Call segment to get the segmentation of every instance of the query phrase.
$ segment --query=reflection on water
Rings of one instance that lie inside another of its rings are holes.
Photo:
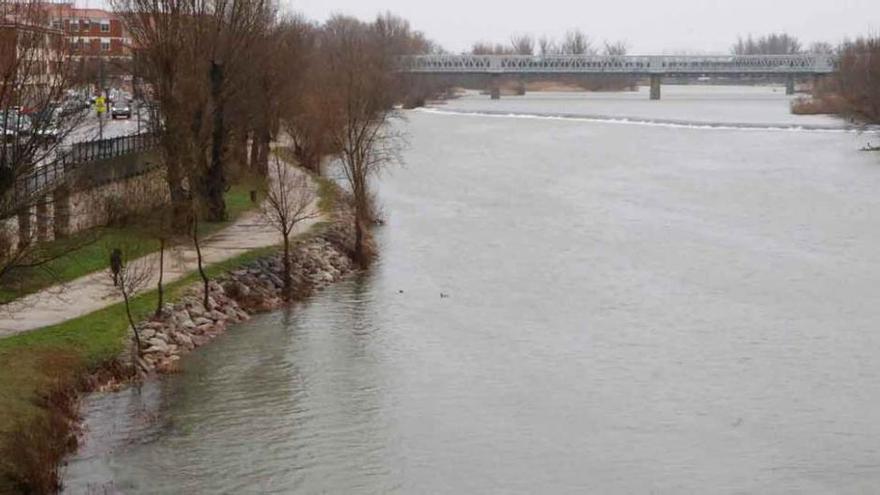
[[[380,189],[389,224],[377,232],[383,258],[373,270],[330,288],[306,304],[253,319],[186,360],[184,373],[147,384],[142,391],[92,397],[86,406],[90,440],[68,468],[68,493],[106,486],[123,493],[832,493],[869,493],[880,483],[880,334],[876,333],[880,234],[880,167],[875,156],[857,151],[870,136],[842,133],[711,130],[612,125],[577,121],[489,118],[410,112],[407,166],[382,178]],[[735,98],[708,99],[698,87],[680,95],[684,116],[675,116],[675,97],[663,112],[680,119],[704,102],[708,110],[740,105]],[[787,97],[770,94],[757,121],[787,121]],[[554,112],[559,102],[541,103],[541,95],[504,103]],[[454,102],[473,111],[498,111],[486,97]],[[592,105],[592,97],[568,96],[571,113]],[[628,113],[652,112],[648,99],[625,106]],[[742,108],[724,111],[742,120]]]

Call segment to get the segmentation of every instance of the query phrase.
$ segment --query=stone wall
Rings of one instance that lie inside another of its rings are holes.
[[[114,215],[133,214],[147,212],[167,203],[170,199],[163,169],[154,169],[143,174],[96,185],[90,188],[71,193],[69,202],[71,234],[91,228],[108,224]]]
[[[42,242],[69,235],[95,227],[106,225],[113,214],[133,214],[145,212],[167,203],[170,199],[164,177],[164,169],[155,166],[159,156],[153,152],[142,152],[86,164],[75,172],[75,177],[67,184],[36,200],[33,207],[19,215],[29,220],[28,225],[32,239]],[[0,233],[7,243],[18,244],[21,222],[19,218],[0,219]]]

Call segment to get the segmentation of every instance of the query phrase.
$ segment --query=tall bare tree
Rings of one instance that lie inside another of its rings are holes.
[[[204,201],[207,220],[223,220],[226,216],[224,194],[227,180],[224,159],[230,133],[227,124],[227,109],[230,100],[240,93],[248,76],[250,47],[257,42],[274,20],[275,9],[269,0],[112,0],[114,7],[124,21],[138,50],[145,78],[151,84],[161,119],[154,119],[161,132],[169,189],[176,208],[178,222],[183,228],[189,209],[187,203],[194,194]]]
[[[567,32],[560,46],[560,53],[567,55],[595,55],[596,51],[590,39],[584,32],[579,29],[574,29]]]
[[[542,36],[538,42],[538,46],[539,54],[543,56],[553,55],[558,54],[558,48],[556,42],[551,38],[547,36]]]
[[[627,42],[623,40],[620,40],[615,42],[605,41],[604,44],[604,54],[610,56],[626,56],[629,50],[629,46]]]
[[[397,116],[393,109],[395,100],[393,67],[386,65],[385,50],[382,44],[384,38],[378,34],[375,25],[366,25],[355,19],[338,16],[328,20],[322,31],[322,44],[323,76],[326,80],[324,98],[326,112],[335,119],[329,129],[334,148],[338,150],[340,167],[352,192],[354,203],[355,258],[363,267],[370,262],[371,255],[366,239],[366,227],[375,220],[370,188],[370,178],[389,164],[400,160],[401,136],[390,123]]]
[[[512,35],[511,42],[511,46],[514,53],[518,55],[534,55],[535,51],[535,39],[531,36],[526,34]]]
[[[285,300],[289,301],[294,297],[291,269],[290,237],[301,222],[317,217],[318,213],[315,206],[316,194],[306,174],[295,170],[276,156],[270,166],[269,183],[265,201],[262,207],[262,215],[267,224],[276,230],[281,234],[283,242],[283,289],[282,294]]]

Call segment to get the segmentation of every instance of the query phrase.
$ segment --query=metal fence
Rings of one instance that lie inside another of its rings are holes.
[[[18,178],[14,192],[16,202],[23,201],[47,193],[71,177],[73,173],[88,164],[152,150],[157,146],[158,140],[154,134],[138,134],[107,139],[75,143],[59,149],[55,159],[41,165],[37,165],[35,169],[25,176]],[[142,173],[141,168],[133,168],[131,174]]]
[[[69,163],[85,163],[108,159],[149,150],[156,146],[156,137],[152,134],[137,134],[107,139],[79,142],[59,150],[58,161]]]

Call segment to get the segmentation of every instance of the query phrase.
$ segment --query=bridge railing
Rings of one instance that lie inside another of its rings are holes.
[[[401,71],[415,73],[613,73],[640,74],[797,74],[823,74],[835,71],[835,63],[832,56],[807,54],[803,55],[732,56],[605,56],[571,55],[532,56],[512,55],[429,55],[400,57],[399,62]]]

